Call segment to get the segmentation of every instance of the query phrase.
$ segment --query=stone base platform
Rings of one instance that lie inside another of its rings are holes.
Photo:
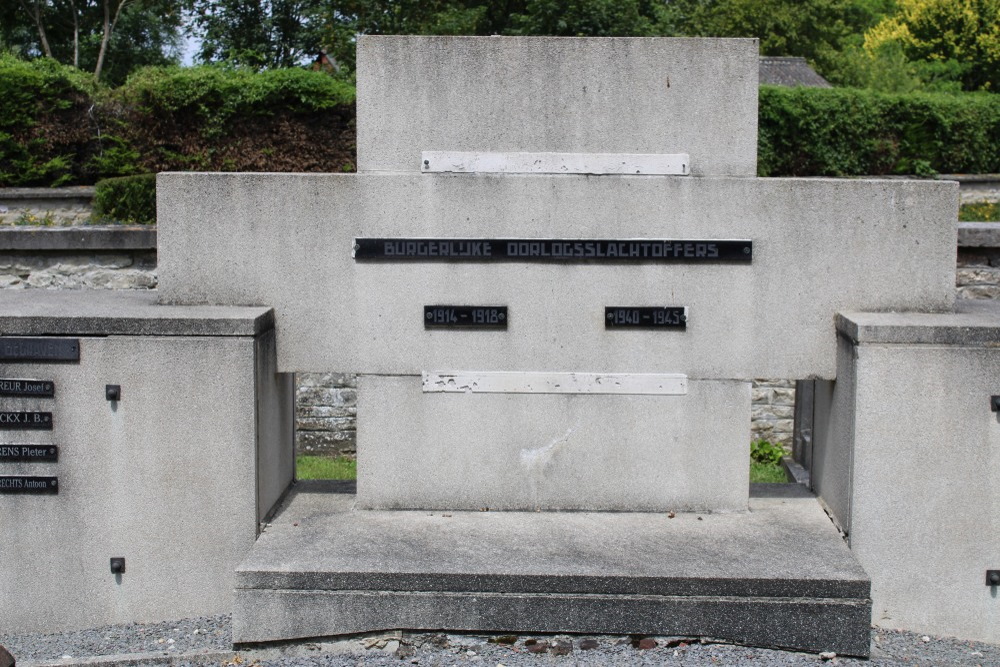
[[[753,485],[749,512],[722,514],[612,513],[383,511],[354,510],[353,482],[299,482],[238,570],[233,619],[233,642],[244,644],[395,629],[503,632],[634,634],[711,637],[751,645],[869,656],[870,582],[813,496],[798,485]]]

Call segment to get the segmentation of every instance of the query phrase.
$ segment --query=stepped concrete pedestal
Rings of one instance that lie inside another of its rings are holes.
[[[237,644],[397,629],[499,632],[635,634],[712,637],[744,644],[864,656],[869,655],[869,580],[813,496],[798,485],[753,485],[749,512],[716,514],[612,513],[381,511],[354,509],[353,482],[299,482],[238,570],[232,634]]]

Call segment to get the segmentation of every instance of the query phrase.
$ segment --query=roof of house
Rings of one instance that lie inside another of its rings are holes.
[[[759,84],[765,84],[791,86],[822,87],[831,87],[831,84],[810,67],[803,57],[786,57],[764,56],[759,58]]]

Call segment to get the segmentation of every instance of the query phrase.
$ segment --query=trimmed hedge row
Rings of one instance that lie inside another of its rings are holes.
[[[939,94],[881,94],[857,89],[828,89],[761,86],[759,107],[758,173],[762,176],[837,176],[903,174],[930,175],[934,173],[1000,173],[1000,95],[987,93]]]
[[[120,89],[97,89],[77,70],[43,59],[27,62],[0,53],[0,186],[39,186],[93,183],[103,178],[171,170],[274,171],[340,172],[355,169],[354,86],[321,73],[299,69],[258,72],[214,66],[149,68],[138,71]],[[1000,95],[982,93],[889,95],[851,89],[760,87],[758,173],[763,176],[831,176],[1000,172]]]
[[[131,176],[126,176],[101,180],[96,184],[93,205],[94,218],[116,222],[132,224],[152,224],[156,222],[156,174],[142,174]]]

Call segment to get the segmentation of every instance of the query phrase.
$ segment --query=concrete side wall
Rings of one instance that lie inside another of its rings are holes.
[[[1000,393],[1000,352],[993,348],[862,344],[845,350],[855,357],[856,374],[839,376],[834,390],[833,419],[845,423],[854,410],[854,433],[842,432],[827,440],[824,455],[852,461],[849,482],[825,469],[813,473],[820,494],[840,517],[842,500],[829,492],[832,487],[849,493],[849,540],[852,551],[872,579],[873,621],[877,625],[992,642],[1000,641],[1000,604],[995,587],[985,585],[986,569],[997,569],[1000,540],[1000,418],[989,408],[989,396]],[[837,399],[852,390],[856,394],[852,406]]]
[[[0,495],[0,627],[13,632],[90,627],[137,620],[156,620],[226,613],[231,609],[235,567],[256,540],[257,527],[254,342],[252,338],[155,337],[82,338],[80,364],[0,364],[1,377],[51,379],[56,383],[56,398],[0,398],[4,410],[52,410],[54,431],[4,431],[3,438],[7,444],[54,444],[60,447],[59,463],[2,463],[0,474],[58,475],[59,495]],[[107,383],[122,385],[122,399],[115,404],[104,399]],[[126,558],[126,572],[116,579],[109,567],[110,557]]]
[[[585,153],[689,153],[692,175],[756,175],[758,70],[757,39],[573,38],[363,36],[358,39],[357,162],[359,171],[420,171],[421,151],[515,151]]]
[[[547,509],[645,511],[746,511],[748,496],[750,383],[731,381],[691,381],[687,396],[654,396],[579,394],[426,394],[421,391],[421,377],[360,376],[358,476],[357,507],[368,509],[466,509],[524,510]]]
[[[276,360],[276,336],[273,329],[259,336],[255,343],[255,384],[257,391],[255,407],[257,444],[256,474],[257,478],[257,520],[263,522],[292,481],[295,473],[294,422],[294,377],[290,374],[278,374]]]
[[[159,179],[160,292],[164,301],[178,303],[274,304],[279,325],[279,370],[414,374],[424,370],[472,369],[607,372],[684,372],[697,379],[834,376],[834,312],[845,309],[942,311],[954,302],[956,184],[935,182],[637,177],[430,175],[375,175],[164,174]],[[349,255],[355,236],[395,236],[607,238],[609,228],[620,238],[751,238],[754,243],[753,264],[616,264],[357,262]],[[435,303],[504,303],[512,309],[508,331],[465,332],[425,330],[420,305]],[[688,305],[691,314],[686,332],[604,331],[603,306],[617,304],[658,305]]]

